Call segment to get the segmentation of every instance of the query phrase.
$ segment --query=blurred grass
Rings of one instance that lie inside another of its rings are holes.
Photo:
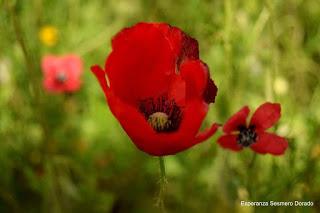
[[[249,105],[252,110],[265,101],[273,101],[282,103],[282,118],[274,131],[288,138],[290,146],[284,157],[255,156],[248,150],[236,154],[221,149],[215,143],[216,136],[205,143],[180,154],[166,158],[169,183],[165,203],[168,212],[215,212],[292,211],[291,207],[273,208],[242,208],[238,205],[240,200],[264,201],[309,200],[316,202],[313,208],[298,208],[304,212],[320,212],[320,170],[319,166],[320,150],[320,74],[320,4],[319,0],[259,1],[226,0],[222,1],[179,0],[173,1],[124,0],[94,1],[75,0],[59,1],[40,0],[26,1],[10,1],[0,0],[0,172],[0,212],[159,212],[154,204],[158,186],[159,175],[157,159],[145,155],[134,147],[109,110],[96,80],[89,71],[90,65],[97,63],[103,65],[105,58],[110,51],[110,40],[114,34],[124,27],[132,25],[139,21],[166,22],[179,27],[199,41],[201,58],[209,65],[212,75],[219,89],[216,103],[212,105],[204,126],[208,126],[213,120],[222,123],[234,112],[244,105]],[[70,52],[81,55],[85,64],[82,90],[72,96],[47,95],[41,89],[40,57],[45,54],[64,54]],[[43,46],[38,37],[39,30],[48,24],[58,28],[58,43],[52,47]],[[26,45],[30,64],[26,63],[14,26],[14,21],[21,30],[20,35]],[[280,79],[280,86],[275,84]]]

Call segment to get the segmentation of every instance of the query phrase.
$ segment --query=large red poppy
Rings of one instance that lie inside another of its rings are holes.
[[[216,132],[218,125],[214,124],[208,129],[203,132],[198,132],[208,110],[208,104],[214,102],[217,91],[215,84],[210,78],[208,67],[199,58],[198,42],[179,29],[162,23],[139,23],[134,26],[121,31],[112,39],[112,51],[106,61],[104,70],[96,65],[90,68],[96,76],[105,94],[110,109],[134,143],[139,149],[149,154],[158,156],[175,154],[203,141]]]
[[[246,106],[236,113],[227,121],[223,127],[224,135],[219,138],[217,142],[224,148],[229,149],[235,151],[239,151],[246,147],[250,147],[254,151],[258,153],[263,154],[269,153],[275,155],[280,155],[284,153],[288,146],[286,139],[275,134],[266,132],[266,130],[274,125],[279,119],[281,115],[281,108],[280,104],[270,103],[268,102],[261,105],[254,113],[249,123],[247,123],[247,119],[250,111],[248,107]]]

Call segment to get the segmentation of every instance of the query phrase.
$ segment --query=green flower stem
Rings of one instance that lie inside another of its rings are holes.
[[[165,193],[167,184],[166,173],[165,168],[165,164],[164,159],[163,157],[159,157],[160,174],[159,191],[158,197],[157,200],[157,206],[160,208],[161,212],[166,212],[164,202]]]
[[[251,170],[254,166],[256,161],[257,155],[256,153],[253,153],[252,157],[248,165],[248,169]]]
[[[251,153],[253,154],[250,160],[247,165],[247,172],[245,185],[250,197],[250,199],[254,199],[254,195],[255,191],[254,190],[256,187],[256,183],[251,180],[256,180],[257,177],[258,179],[257,174],[255,169],[255,165],[257,160],[258,155],[255,153]]]
[[[163,157],[159,157],[160,171],[161,178],[162,180],[166,179],[166,175],[165,166],[164,158]]]

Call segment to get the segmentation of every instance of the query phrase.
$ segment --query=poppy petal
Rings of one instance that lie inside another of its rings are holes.
[[[281,115],[281,105],[277,103],[271,103],[267,102],[258,107],[258,108],[254,113],[251,119],[250,124],[255,126],[255,128],[259,131],[265,130],[269,128],[275,124],[279,119]]]
[[[177,62],[178,68],[182,62],[186,59],[199,59],[199,53],[198,42],[194,39],[186,34],[177,27],[171,26],[165,23],[139,23],[133,27],[142,28],[149,28],[150,26],[159,30],[169,43],[172,51],[177,58],[178,56]],[[113,50],[122,45],[123,41],[127,39],[128,34],[131,32],[131,28],[126,28],[119,33],[112,41]]]
[[[107,93],[107,98],[110,109],[133,142],[139,149],[151,155],[159,156],[175,154],[176,153],[187,149],[205,140],[208,136],[213,134],[216,130],[214,125],[208,132],[196,136],[207,111],[207,104],[199,101],[190,102],[185,108],[184,113],[185,115],[177,132],[167,133],[160,133],[155,131],[149,124],[141,113],[131,105],[124,102],[119,98],[115,96],[111,89]]]
[[[269,153],[275,155],[283,155],[288,146],[288,143],[286,139],[277,135],[270,133],[263,132],[258,134],[258,141],[255,143],[251,145],[251,149],[258,153],[263,154]]]
[[[171,97],[179,106],[183,106],[185,105],[186,91],[186,84],[185,79],[184,81],[180,75],[176,75],[173,79],[169,89],[168,95],[170,99]]]
[[[199,60],[188,60],[181,64],[180,72],[181,76],[185,81],[186,83],[186,98],[187,100],[197,98],[203,98],[203,94],[206,88],[208,81],[209,76],[209,72],[207,67],[204,63]]]
[[[214,81],[212,79],[208,78],[207,83],[206,89],[205,89],[203,97],[204,97],[204,101],[208,103],[208,104],[210,103],[214,103],[215,101],[215,96],[216,98],[218,88],[217,87],[214,83]]]
[[[58,57],[51,55],[47,55],[43,57],[42,60],[41,66],[43,73],[46,73],[44,74],[51,72],[49,71],[53,69],[55,64]]]
[[[109,89],[107,82],[106,77],[105,71],[99,66],[97,65],[95,65],[91,67],[91,71],[93,72],[97,79],[99,83],[105,94],[106,96]]]
[[[181,55],[185,56],[183,57],[189,59],[194,59],[194,60],[199,58],[199,51],[198,44],[197,40],[194,39],[185,34],[182,35],[184,35],[182,51]]]
[[[228,119],[228,121],[224,124],[223,129],[224,132],[226,133],[230,133],[234,131],[237,131],[239,126],[246,126],[246,120],[250,111],[251,110],[247,107],[249,106],[244,106],[244,107]]]
[[[169,42],[172,49],[176,56],[178,57],[177,62],[177,66],[179,69],[180,64],[184,62],[184,60],[198,59],[199,57],[199,53],[198,42],[183,32],[178,28],[173,26],[168,25],[168,24],[161,23],[159,24],[155,24],[163,33]]]
[[[199,143],[206,140],[210,137],[217,131],[220,126],[219,124],[215,123],[213,124],[212,125],[212,126],[206,129],[202,132],[199,132],[196,137],[194,141],[195,145],[197,143]]]
[[[76,55],[70,54],[60,58],[62,59],[62,63],[61,66],[63,66],[67,71],[68,69],[68,75],[69,79],[68,79],[66,84],[65,85],[66,91],[72,91],[77,90],[79,89],[81,85],[81,81],[80,77],[82,73],[83,69],[81,58]]]
[[[126,101],[131,103],[135,103],[138,100],[150,97],[162,95],[167,92],[170,85],[170,79],[175,73],[177,56],[168,39],[159,28],[168,28],[164,25],[149,24],[141,23],[124,30],[115,36],[112,43],[113,49],[107,60],[105,69],[110,81],[110,86],[116,95]]]
[[[68,68],[73,75],[79,77],[83,70],[82,67],[82,62],[81,58],[76,55],[70,54],[63,57],[64,66]]]
[[[224,135],[220,137],[217,141],[218,144],[222,147],[226,149],[229,149],[234,151],[238,151],[242,150],[242,146],[237,143],[237,137],[238,136],[234,135],[228,134],[230,135]]]

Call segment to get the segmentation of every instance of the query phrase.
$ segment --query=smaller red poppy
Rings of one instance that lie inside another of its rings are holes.
[[[260,154],[264,154],[269,153],[275,155],[283,155],[288,146],[288,143],[286,139],[275,134],[266,132],[266,130],[274,125],[279,119],[281,115],[281,108],[280,104],[266,102],[259,107],[254,113],[248,125],[247,121],[246,121],[250,111],[247,105],[240,110],[236,113],[227,121],[223,127],[223,132],[226,134],[219,138],[217,142],[224,148],[229,149],[235,151],[239,151],[246,147],[250,147],[254,151]]]
[[[76,55],[70,54],[71,55],[59,56],[47,55],[43,57],[41,67],[42,65],[42,69],[44,76],[43,85],[45,89],[49,92],[61,93],[62,92],[73,92],[79,90],[81,85],[81,75],[83,70],[82,66],[82,61],[80,57]]]

